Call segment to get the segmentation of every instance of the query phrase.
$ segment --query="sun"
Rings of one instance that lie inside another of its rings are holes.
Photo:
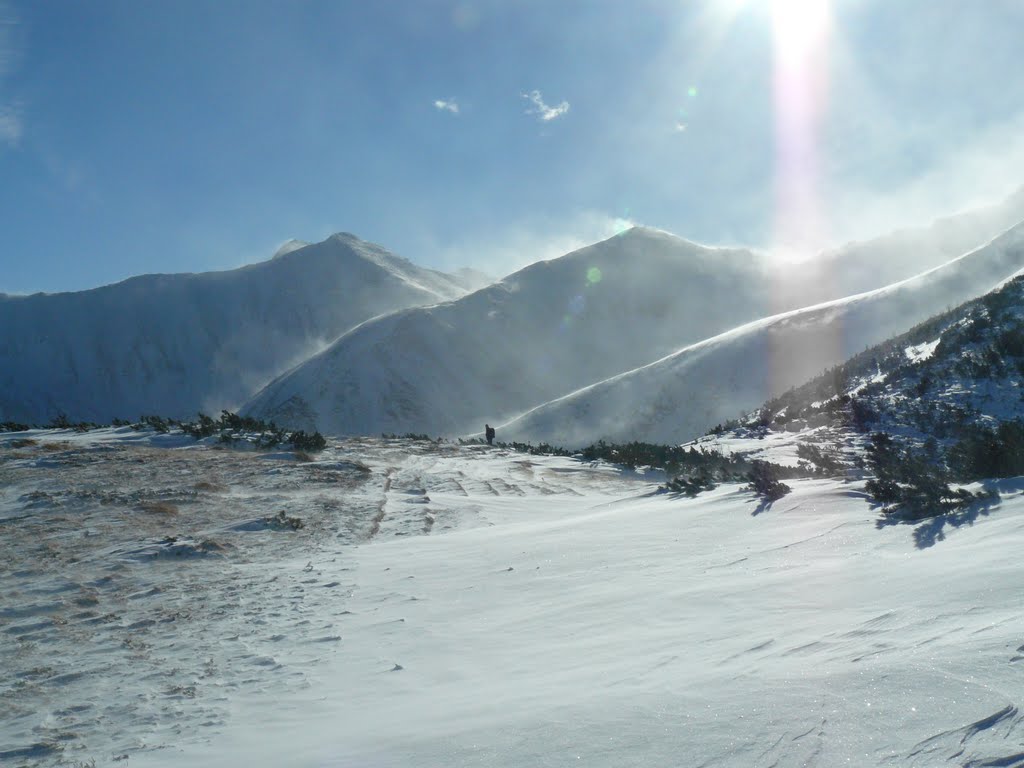
[[[825,43],[830,23],[829,4],[828,0],[771,0],[770,7],[775,43],[776,55],[781,63],[807,65],[818,49]]]
[[[771,62],[775,156],[774,189],[775,201],[775,243],[798,256],[816,253],[827,240],[828,224],[823,205],[825,134],[830,95],[831,63],[836,31],[835,10],[848,0],[707,0],[708,18],[715,46],[724,40],[726,30],[742,15],[757,18],[771,38]]]
[[[793,58],[803,58],[808,50],[821,43],[828,32],[831,16],[831,10],[834,0],[716,0],[713,5],[716,16],[727,25],[742,13],[751,12],[767,18],[772,28],[777,52]]]

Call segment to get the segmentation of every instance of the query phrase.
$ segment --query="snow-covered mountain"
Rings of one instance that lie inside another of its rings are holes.
[[[301,427],[317,426],[338,433],[421,432],[452,434],[478,430],[483,421],[501,421],[574,390],[655,360],[680,348],[750,321],[883,285],[912,268],[939,264],[1024,215],[1024,192],[997,206],[959,214],[928,228],[849,245],[806,265],[781,266],[751,251],[702,247],[656,230],[640,228],[553,261],[536,264],[470,297],[466,294],[493,282],[479,271],[463,270],[451,275],[421,268],[351,235],[336,235],[317,245],[289,240],[269,261],[227,272],[193,275],[147,275],[86,292],[22,297],[0,295],[0,421],[45,423],[62,413],[72,420],[102,421],[149,412],[178,417],[239,406],[275,377],[301,366],[254,399],[250,410]],[[435,304],[371,322],[378,315]],[[337,338],[337,344],[321,356],[310,358]]]
[[[640,440],[661,443],[681,442],[754,407],[872,345],[880,342],[945,309],[985,293],[1024,267],[1024,222],[979,249],[921,275],[878,290],[757,321],[687,347],[653,363],[593,385],[536,408],[498,429],[502,438],[578,447],[602,439],[617,442]]]
[[[975,208],[939,219],[927,227],[907,228],[865,241],[856,241],[826,252],[785,271],[786,279],[777,279],[775,284],[778,312],[793,306],[803,306],[869,291],[909,278],[964,254],[990,241],[1024,219],[1024,186],[997,204]]]
[[[853,426],[862,431],[883,432],[912,449],[924,448],[933,467],[944,454],[950,469],[960,477],[1018,476],[1024,450],[1002,446],[987,432],[1013,422],[1024,425],[1024,275],[1019,275],[985,295],[932,318],[857,355],[823,375],[764,404],[752,417],[760,426],[774,431],[801,432],[819,426]],[[981,470],[966,468],[964,459],[981,459],[992,464]],[[980,455],[964,455],[964,448],[988,440]],[[1024,432],[1017,432],[1011,442],[1020,444]]]
[[[995,206],[959,214],[925,229],[911,230],[864,243],[855,243],[823,256],[819,266],[775,264],[761,253],[704,247],[656,230],[639,227],[552,261],[535,264],[482,291],[449,304],[413,310],[364,324],[318,355],[268,386],[245,407],[247,412],[299,428],[316,428],[336,434],[421,433],[448,435],[478,432],[486,422],[500,421],[580,388],[654,361],[681,348],[759,318],[881,287],[916,267],[934,267],[985,242],[1006,229],[1006,221],[1024,219],[1024,193]],[[992,284],[979,281],[973,291],[984,291]],[[928,304],[928,312],[944,308],[945,304]],[[970,296],[953,292],[953,301]]]
[[[342,337],[328,349],[271,384],[245,407],[246,412],[292,426],[342,434],[406,433],[455,434],[482,429],[484,421],[505,418],[571,390],[640,365],[680,347],[762,315],[772,296],[761,256],[750,251],[707,248],[656,230],[637,227],[610,239],[550,261],[536,263],[484,289],[450,303],[404,311],[366,323]]]
[[[454,299],[477,285],[471,273],[456,276],[420,268],[380,247],[340,233],[314,245],[290,241],[271,260],[229,271],[199,274],[147,275],[92,290],[71,293],[0,297],[0,420],[44,424],[62,412],[73,420],[108,421],[115,417],[136,418],[144,412],[180,417],[237,406],[266,382],[367,319],[393,310]]]

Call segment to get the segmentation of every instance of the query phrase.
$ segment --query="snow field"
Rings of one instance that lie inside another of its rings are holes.
[[[794,482],[794,493],[757,515],[758,503],[732,485],[691,500],[648,494],[652,487],[634,476],[615,489],[603,477],[590,484],[579,473],[573,495],[475,496],[493,526],[463,529],[441,537],[393,538],[359,546],[341,648],[301,700],[275,702],[270,729],[266,709],[244,710],[234,721],[228,737],[203,757],[209,764],[550,766],[574,763],[602,766],[643,765],[1018,765],[1024,728],[1020,712],[1023,623],[1019,608],[1024,576],[1014,552],[1024,533],[1024,500],[1014,494],[980,524],[950,529],[946,538],[913,536],[911,526],[882,526],[855,486],[829,481]],[[511,471],[508,457],[497,456],[471,465],[500,475]],[[531,460],[557,473],[566,460]],[[467,471],[460,458],[438,474]]]
[[[1024,504],[1020,481],[1003,481],[1001,505],[910,525],[881,520],[855,482],[790,480],[794,492],[767,508],[735,484],[689,499],[656,493],[661,474],[449,443],[362,439],[337,443],[308,464],[288,455],[221,450],[202,445],[156,448],[149,436],[109,429],[96,434],[32,433],[33,445],[12,447],[23,435],[0,437],[0,509],[5,603],[0,618],[0,757],[18,766],[88,762],[150,766],[552,766],[556,765],[817,766],[1016,766],[1024,763],[1024,624],[1020,609]],[[305,521],[300,530],[276,529],[271,520],[281,509]]]

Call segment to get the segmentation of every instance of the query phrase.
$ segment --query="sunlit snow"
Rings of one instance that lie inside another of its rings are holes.
[[[91,433],[41,432],[0,436],[0,514],[4,603],[0,617],[0,756],[20,765],[121,761],[134,766],[685,765],[699,766],[1015,765],[1022,761],[1021,683],[1024,501],[1018,481],[1002,481],[1002,504],[914,524],[883,524],[856,481],[792,481],[793,493],[770,506],[733,484],[690,500],[656,492],[661,476],[474,445],[366,439],[337,443],[311,461],[111,430]],[[298,530],[275,522],[281,514],[304,521]]]

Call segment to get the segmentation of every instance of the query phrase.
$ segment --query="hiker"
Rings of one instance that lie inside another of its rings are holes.
[[[485,435],[488,445],[492,445],[495,437],[495,429],[488,424],[485,424]]]

